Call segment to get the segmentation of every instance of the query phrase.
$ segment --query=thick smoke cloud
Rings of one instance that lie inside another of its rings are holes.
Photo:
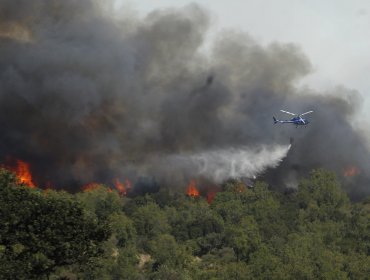
[[[98,1],[86,0],[32,0],[1,0],[0,5],[0,159],[17,158],[30,162],[36,181],[41,185],[46,183],[67,188],[93,181],[109,183],[116,177],[136,178],[142,175],[163,177],[165,168],[156,166],[177,154],[204,155],[213,151],[227,151],[248,147],[252,150],[262,146],[288,147],[290,136],[296,140],[280,167],[267,171],[263,176],[274,185],[283,187],[293,183],[297,176],[307,174],[312,168],[323,167],[342,173],[345,168],[355,165],[361,173],[352,179],[344,178],[352,193],[370,193],[366,187],[369,177],[369,152],[362,137],[350,124],[360,104],[357,93],[346,89],[324,94],[296,87],[297,82],[310,72],[311,64],[296,45],[275,43],[263,47],[246,34],[232,31],[219,35],[209,53],[203,54],[202,47],[210,23],[207,11],[196,5],[190,5],[179,10],[170,9],[153,12],[143,19],[119,17],[108,5],[102,7]],[[301,129],[272,125],[272,116],[281,109],[300,112],[314,110],[311,126]]]

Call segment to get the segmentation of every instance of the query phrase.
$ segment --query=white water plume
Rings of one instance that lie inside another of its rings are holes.
[[[286,157],[291,145],[280,145],[266,146],[264,145],[257,148],[243,147],[223,149],[217,149],[198,153],[177,155],[168,157],[165,161],[167,167],[170,166],[178,168],[185,169],[194,176],[200,176],[214,181],[218,183],[229,178],[244,177],[252,178],[261,174],[268,168],[273,168],[278,166],[282,159]]]

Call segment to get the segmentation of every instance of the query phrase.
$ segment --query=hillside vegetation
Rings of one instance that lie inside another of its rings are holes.
[[[173,188],[162,188],[156,193],[133,197],[120,196],[117,192],[103,186],[92,190],[75,194],[26,188],[18,183],[14,174],[0,169],[0,274],[3,279],[208,279],[370,279],[370,198],[365,199],[359,203],[353,203],[341,189],[333,173],[321,170],[312,171],[310,178],[302,179],[296,192],[284,193],[270,190],[262,181],[249,188],[237,181],[229,181],[223,185],[222,191],[218,192],[210,205],[205,198],[188,196]]]

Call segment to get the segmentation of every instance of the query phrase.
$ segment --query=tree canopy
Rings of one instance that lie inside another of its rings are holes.
[[[252,187],[248,187],[238,180],[227,181],[210,204],[202,197],[190,197],[180,191],[172,189],[161,188],[159,192],[150,194],[139,194],[134,197],[126,197],[103,186],[90,191],[75,194],[26,188],[17,182],[14,175],[4,170],[0,170],[0,212],[2,224],[0,228],[0,274],[6,279],[199,279],[369,279],[370,271],[370,198],[356,203],[350,201],[341,188],[333,173],[323,170],[313,170],[309,178],[303,178],[295,191],[284,193],[272,190],[266,183],[258,182]]]
[[[85,214],[82,205],[71,197],[37,190],[32,190],[18,184],[14,175],[0,168],[0,215],[1,219],[0,236],[0,275],[6,279],[20,279],[41,278],[49,275],[58,267],[87,263],[90,258],[99,256],[100,243],[109,237],[109,231],[105,226],[90,218]]]

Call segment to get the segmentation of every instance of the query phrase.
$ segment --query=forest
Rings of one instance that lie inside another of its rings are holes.
[[[156,192],[131,195],[124,195],[103,185],[97,185],[93,188],[73,194],[61,191],[30,188],[18,181],[16,175],[4,169],[0,169],[0,271],[1,279],[202,279],[370,279],[370,198],[364,198],[360,201],[351,201],[338,182],[335,173],[324,170],[313,170],[308,178],[301,178],[298,188],[290,191],[278,191],[263,182],[257,182],[251,187],[236,179],[226,181],[210,203],[203,197],[190,196],[175,187],[161,187]]]

